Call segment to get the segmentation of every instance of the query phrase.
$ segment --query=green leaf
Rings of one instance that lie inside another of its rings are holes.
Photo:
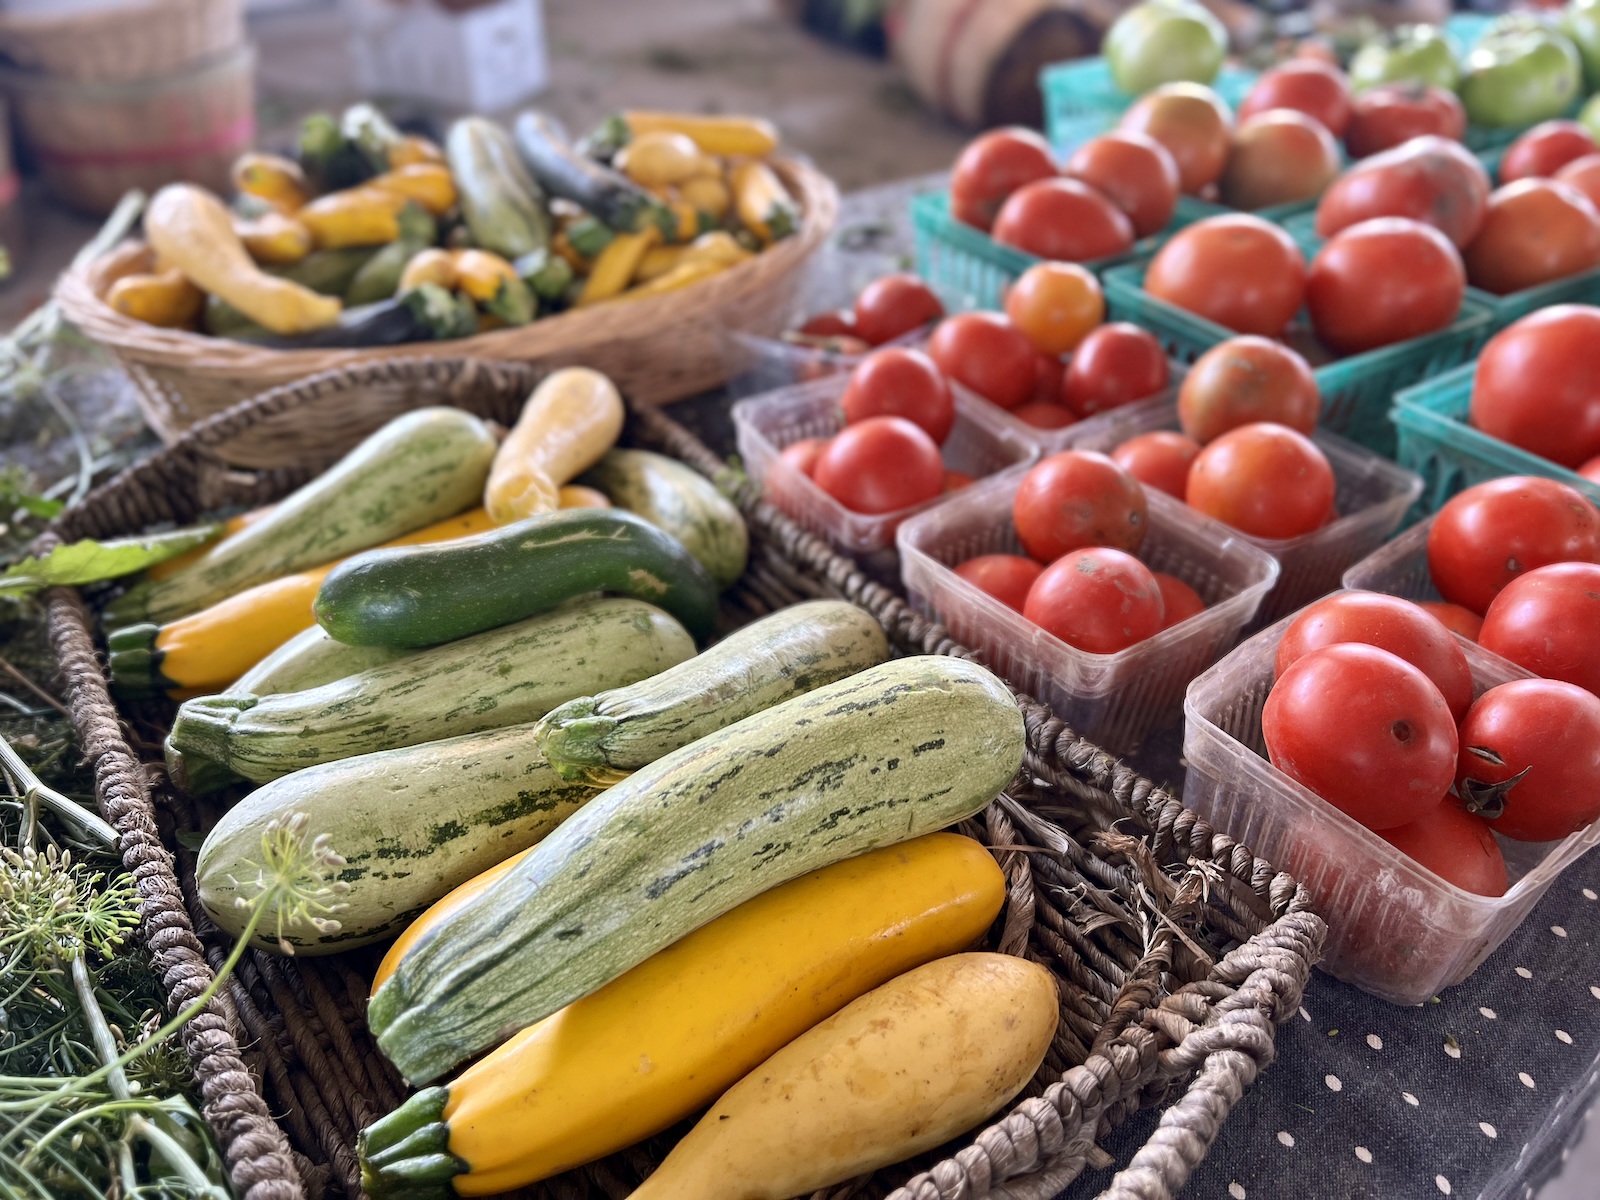
[[[44,497],[30,494],[26,494],[15,497],[17,505],[33,516],[43,519],[49,519],[58,514],[64,506],[64,501],[57,499],[48,499]]]
[[[24,594],[47,586],[84,584],[125,576],[176,556],[218,537],[222,530],[221,525],[205,525],[170,531],[138,538],[117,539],[104,542],[87,539],[57,547],[41,558],[27,557],[9,567],[6,575],[0,578],[0,596]]]

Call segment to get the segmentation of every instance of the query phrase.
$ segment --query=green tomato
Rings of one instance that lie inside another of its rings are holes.
[[[1576,119],[1590,134],[1596,141],[1600,143],[1600,94],[1590,98],[1577,115]]]
[[[1437,27],[1429,25],[1404,25],[1365,43],[1351,61],[1349,75],[1352,88],[1359,91],[1383,82],[1412,79],[1453,91],[1458,87],[1460,71],[1455,55],[1448,41]]]
[[[1460,96],[1470,121],[1485,126],[1524,126],[1563,115],[1582,92],[1582,64],[1572,42],[1549,23],[1537,18],[1516,15],[1497,19],[1468,53]]]
[[[1573,43],[1581,58],[1587,87],[1592,91],[1600,88],[1600,0],[1571,0],[1558,17],[1558,27]]]
[[[1209,84],[1220,68],[1227,48],[1227,33],[1220,21],[1208,9],[1187,0],[1150,0],[1131,9],[1118,18],[1106,34],[1102,48],[1116,86],[1128,94],[1141,94],[1165,83],[1183,80]]]

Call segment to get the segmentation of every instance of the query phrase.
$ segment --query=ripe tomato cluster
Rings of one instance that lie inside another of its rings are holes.
[[[1542,309],[1513,323],[1493,337],[1481,352],[1475,373],[1469,411],[1470,424],[1486,433],[1579,473],[1600,484],[1600,306],[1560,305]]]
[[[943,317],[945,308],[935,293],[918,276],[908,273],[894,273],[876,279],[861,290],[850,309],[831,310],[815,313],[796,328],[785,332],[783,338],[791,343],[848,355],[864,354],[870,349],[901,338]]]

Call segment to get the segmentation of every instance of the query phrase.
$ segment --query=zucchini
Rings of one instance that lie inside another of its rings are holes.
[[[159,624],[198,610],[257,583],[363,550],[473,507],[480,497],[497,445],[485,423],[458,408],[432,407],[414,411],[387,423],[329,469],[276,506],[269,514],[214,546],[190,568],[167,578],[138,585],[107,608],[108,626],[151,621]]]
[[[308,333],[281,335],[266,331],[260,334],[245,329],[232,334],[235,339],[276,349],[352,348],[396,345],[455,336],[458,318],[452,305],[445,317],[429,321],[432,310],[427,305],[395,299],[387,299],[343,310],[333,324]]]
[[[447,136],[446,153],[459,193],[462,217],[476,245],[512,260],[549,245],[550,219],[537,183],[529,178],[504,130],[484,117],[466,117],[455,122]]]
[[[627,687],[568,701],[541,719],[535,736],[547,760],[566,778],[611,783],[674,749],[789,699],[888,660],[889,647],[878,620],[853,604],[824,599],[792,606],[750,624],[691,660]]]
[[[709,637],[714,624],[718,589],[706,571],[677,540],[636,515],[622,510],[583,508],[546,513],[447,544],[372,550],[342,563],[324,580],[313,607],[320,625],[336,639],[353,644],[419,648],[461,638],[553,608],[572,597],[595,591],[621,592],[657,605],[676,617],[699,642]]]
[[[353,674],[310,690],[265,696],[235,693],[190,699],[179,708],[168,739],[193,774],[202,758],[258,783],[307,766],[538,719],[569,699],[637,681],[693,657],[693,640],[674,619],[635,599],[605,598],[582,602]]]
[[[333,192],[356,186],[378,173],[357,147],[349,142],[341,131],[339,124],[330,114],[319,112],[304,117],[299,130],[297,154],[299,165],[318,192]]]
[[[637,234],[653,223],[666,230],[674,224],[670,212],[655,197],[620,173],[577,153],[568,144],[558,127],[542,114],[532,111],[521,113],[514,125],[515,145],[526,168],[547,193],[573,201],[616,231]]]
[[[539,301],[546,303],[560,297],[573,279],[574,274],[570,264],[547,249],[540,249],[519,257],[512,265],[517,274],[528,286]]]
[[[619,507],[635,513],[680,540],[722,589],[732,585],[744,572],[748,557],[748,532],[740,511],[709,480],[687,465],[648,451],[613,449],[579,478],[580,482],[602,491]]]
[[[267,273],[299,283],[320,294],[343,296],[366,264],[381,251],[379,247],[368,246],[313,250],[303,258],[289,267],[264,267]]]
[[[830,863],[949,826],[979,811],[1008,783],[1022,762],[1025,740],[1022,715],[1006,686],[981,665],[930,655],[885,663],[757,714],[656,761],[597,797],[485,891],[444,919],[412,946],[371,1000],[366,1018],[380,1048],[408,1081],[419,1085],[621,975],[657,951],[758,893]]]
[[[390,152],[404,143],[404,135],[383,113],[370,103],[364,102],[347,107],[341,118],[340,131],[345,141],[357,150],[375,175],[390,171]]]
[[[223,694],[264,696],[311,689],[410,655],[413,651],[383,647],[355,647],[334,640],[319,626],[313,625],[287,641],[228,686]]]
[[[427,247],[426,243],[402,238],[378,250],[354,275],[342,297],[347,307],[356,307],[392,299],[398,290],[402,274],[410,260]]]

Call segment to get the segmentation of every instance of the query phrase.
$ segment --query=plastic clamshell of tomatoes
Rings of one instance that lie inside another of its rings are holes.
[[[1028,184],[1008,197],[996,218],[991,233],[995,241],[1021,249],[1045,259],[1069,262],[1095,261],[1126,252],[1135,241],[1134,228],[1128,217],[1106,195],[1079,180],[1059,177]]]
[[[989,230],[1006,198],[1020,188],[1037,180],[1053,177],[1058,173],[1048,145],[1036,131],[1020,127],[1007,127],[980,135],[964,147],[953,167],[950,189],[951,212],[955,219],[985,231]]]
[[[1018,612],[1022,612],[1030,589],[1045,568],[1031,558],[1013,554],[995,553],[980,556],[964,561],[953,568],[955,574],[995,599]]]
[[[1541,677],[1566,681],[1600,696],[1600,564],[1589,562],[1560,562],[1532,569],[1507,584],[1488,607],[1478,641],[1482,647]]]
[[[1482,227],[1463,251],[1469,282],[1496,295],[1507,295],[1600,265],[1600,212],[1579,189],[1555,180],[1525,179],[1503,186],[1491,194]]]
[[[1480,431],[1566,467],[1577,468],[1600,453],[1600,307],[1585,305],[1556,305],[1517,320],[1489,340],[1478,358],[1469,406],[1469,422]]]
[[[1233,331],[1271,337],[1281,334],[1304,301],[1305,258],[1286,229],[1249,214],[1229,214],[1203,219],[1177,232],[1159,249],[1146,268],[1142,288],[1149,294]]]
[[[874,515],[896,512],[938,497],[945,489],[945,467],[936,444],[920,426],[896,416],[873,416],[847,426],[828,442],[816,459],[811,474],[819,488],[852,512]]]
[[[1111,459],[1147,487],[1153,487],[1181,501],[1185,499],[1190,468],[1201,450],[1200,444],[1181,432],[1168,430],[1157,430],[1138,435],[1119,444],[1111,452]]]
[[[1381,84],[1356,94],[1352,102],[1352,115],[1344,134],[1345,147],[1352,158],[1362,159],[1404,144],[1416,137],[1433,136],[1459,141],[1465,132],[1466,121],[1465,110],[1453,91],[1412,79]]]
[[[1600,150],[1593,137],[1585,127],[1573,120],[1557,119],[1540,123],[1520,134],[1506,149],[1497,168],[1498,181],[1503,184],[1526,178],[1553,176],[1568,163]]]
[[[1252,334],[1226,339],[1197,358],[1180,386],[1177,407],[1179,422],[1188,437],[1203,445],[1239,426],[1261,422],[1274,422],[1310,435],[1320,413],[1320,395],[1312,370],[1300,354],[1278,342]]]
[[[1298,111],[1313,118],[1335,138],[1343,136],[1352,114],[1351,90],[1345,73],[1337,67],[1315,59],[1301,57],[1291,59],[1264,72],[1254,84],[1239,107],[1238,118],[1242,125],[1257,114],[1277,109]]]
[[[1230,151],[1234,118],[1231,109],[1212,88],[1193,82],[1173,82],[1151,91],[1131,105],[1119,122],[1118,129],[1147,134],[1169,151],[1178,167],[1181,192],[1194,196],[1220,178]]]
[[[1229,160],[1219,183],[1223,204],[1248,211],[1310,199],[1321,194],[1335,179],[1340,169],[1339,147],[1333,136],[1315,118],[1291,109],[1271,109],[1241,121],[1236,132]]]
[[[1074,550],[1086,547],[1108,547],[1136,553],[1148,529],[1147,501],[1141,484],[1104,454],[1091,451],[1067,450],[1045,457],[1029,469],[1020,482],[1012,504],[1013,526],[1026,553],[1047,564]]]
[[[863,288],[854,302],[852,320],[855,334],[873,346],[878,346],[903,336],[943,316],[944,308],[937,296],[921,278],[913,274],[901,272],[880,277]]]
[[[1454,886],[1475,894],[1491,898],[1503,896],[1508,887],[1508,873],[1503,854],[1488,822],[1448,798],[1419,820],[1394,828],[1377,831],[1378,836],[1412,860]]]
[[[1040,355],[1053,360],[1060,369],[1059,356],[1074,350],[1103,320],[1105,312],[1104,294],[1099,281],[1091,271],[1075,263],[1063,262],[1041,262],[1031,266],[1006,290],[1003,309],[1014,325],[1024,333]]]
[[[1356,354],[1449,327],[1456,317],[1465,294],[1466,274],[1459,252],[1444,234],[1430,225],[1404,218],[1388,217],[1365,221],[1339,231],[1320,248],[1311,263],[1306,282],[1306,305],[1316,336],[1338,354]]]
[[[1005,314],[989,312],[962,312],[942,320],[927,345],[927,354],[944,374],[1001,408],[1012,409],[1032,398],[1037,374],[1036,351],[1030,339]]]
[[[1458,142],[1441,137],[1419,137],[1357,163],[1342,174],[1323,195],[1316,210],[1315,232],[1325,239],[1352,225],[1377,217],[1404,217],[1424,222],[1442,231],[1458,248],[1468,245],[1483,224],[1491,189],[1488,174],[1476,157]]]
[[[1114,548],[1094,546],[1068,552],[1045,569],[1031,587],[1022,611],[1025,618],[1069,645],[1089,653],[1107,655],[1117,653],[1162,631],[1165,615],[1161,588],[1150,570],[1133,555]]]
[[[904,418],[919,426],[940,446],[946,440],[954,423],[955,416],[953,396],[947,381],[933,360],[921,351],[900,347],[885,347],[872,352],[853,368],[839,403],[847,421],[852,424],[873,416],[895,416]]]
[[[1149,331],[1127,322],[1114,322],[1096,328],[1079,344],[1065,370],[1059,397],[1062,402],[1081,417],[1087,417],[1153,396],[1169,385],[1170,368],[1159,341]]]
[[[1077,148],[1065,163],[1064,173],[1097,189],[1127,215],[1138,238],[1162,231],[1172,217],[1179,193],[1180,178],[1176,161],[1166,147],[1147,134],[1132,130],[1118,130],[1092,138]]]
[[[1334,505],[1336,482],[1326,455],[1307,436],[1285,426],[1265,422],[1237,427],[1206,445],[1190,466],[1185,498],[1189,506],[1258,540],[1281,541],[1320,529]]]

